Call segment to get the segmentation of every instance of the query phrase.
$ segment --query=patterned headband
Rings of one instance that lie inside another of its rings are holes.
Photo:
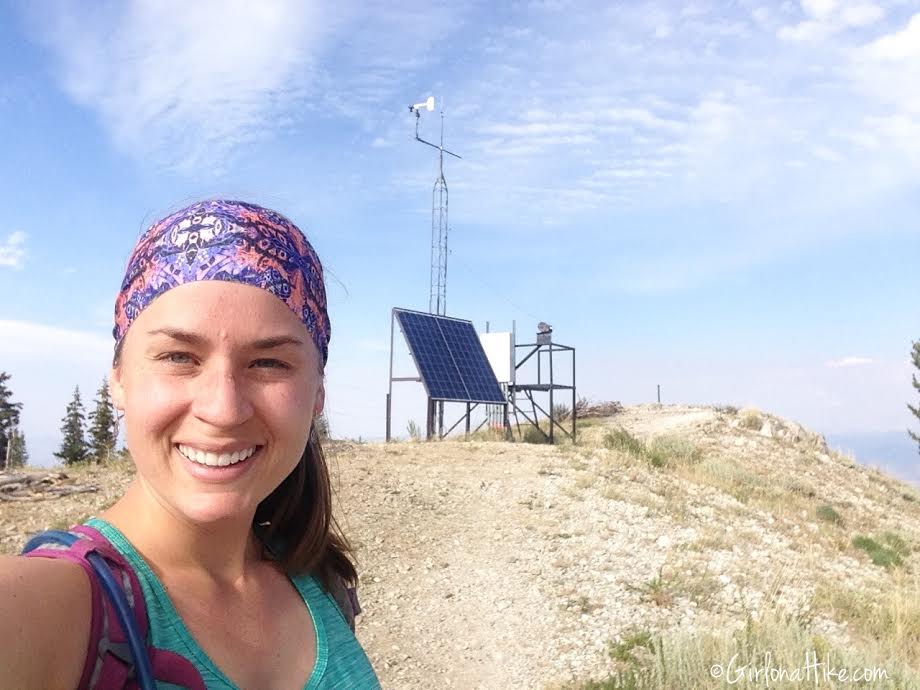
[[[243,283],[264,289],[281,299],[304,323],[321,355],[324,366],[327,360],[330,332],[322,267],[315,252],[300,230],[289,220],[277,212],[241,201],[211,200],[197,203],[174,213],[150,226],[138,241],[129,259],[119,295],[116,300],[114,338],[120,344],[131,324],[154,299],[171,288],[190,282],[205,280],[222,280]]]

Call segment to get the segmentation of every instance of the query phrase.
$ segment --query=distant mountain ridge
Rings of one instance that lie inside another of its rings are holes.
[[[830,447],[839,452],[852,456],[861,464],[878,468],[905,481],[920,485],[920,454],[917,443],[905,431],[867,432],[840,434],[829,434],[825,437]]]

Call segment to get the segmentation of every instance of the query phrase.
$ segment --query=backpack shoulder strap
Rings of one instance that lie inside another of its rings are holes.
[[[356,588],[352,586],[347,586],[344,580],[339,577],[333,577],[329,593],[352,631],[355,632],[355,620],[357,615],[361,613],[361,608],[358,601]]]
[[[140,583],[132,567],[99,531],[85,525],[72,527],[70,532],[48,531],[31,538],[22,553],[27,556],[64,559],[79,564],[89,576],[93,599],[89,646],[80,685],[80,689],[140,688],[144,690],[155,687],[155,678],[194,690],[205,690],[204,682],[192,663],[183,657],[167,650],[149,649],[147,641],[148,623],[146,607]]]
[[[98,675],[96,650],[103,636],[103,617],[104,599],[98,579],[90,562],[77,551],[71,551],[68,545],[72,540],[61,540],[56,533],[49,531],[35,536],[28,542],[21,555],[28,557],[37,557],[52,558],[69,561],[78,564],[87,575],[91,590],[91,608],[90,631],[86,657],[78,688],[84,690],[91,688],[91,680],[94,675]]]

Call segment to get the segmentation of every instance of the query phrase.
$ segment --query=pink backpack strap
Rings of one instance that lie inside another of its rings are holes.
[[[124,558],[97,529],[84,525],[71,528],[70,532],[80,537],[70,546],[47,542],[24,555],[28,557],[58,558],[79,564],[89,576],[92,594],[92,612],[89,643],[84,667],[79,686],[80,690],[136,690],[137,685],[127,634],[123,629],[110,599],[103,591],[97,575],[88,558],[89,552],[95,552],[104,558],[130,605],[140,638],[148,639],[148,620],[142,588],[134,570]],[[147,647],[154,678],[193,690],[207,690],[203,680],[191,661],[171,651]]]
[[[91,589],[91,598],[92,606],[91,613],[90,632],[84,666],[78,686],[79,690],[86,690],[92,687],[90,683],[91,679],[95,673],[98,663],[96,650],[103,633],[102,629],[105,616],[103,615],[104,599],[100,584],[91,565],[86,558],[70,551],[70,549],[56,544],[48,544],[23,555],[27,557],[35,557],[54,558],[68,561],[78,564],[87,575]]]

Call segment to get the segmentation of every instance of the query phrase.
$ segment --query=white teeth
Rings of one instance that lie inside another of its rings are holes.
[[[185,445],[179,444],[179,451],[188,459],[199,464],[210,466],[227,466],[235,464],[250,457],[257,449],[256,447],[228,454],[218,454],[202,451]]]

